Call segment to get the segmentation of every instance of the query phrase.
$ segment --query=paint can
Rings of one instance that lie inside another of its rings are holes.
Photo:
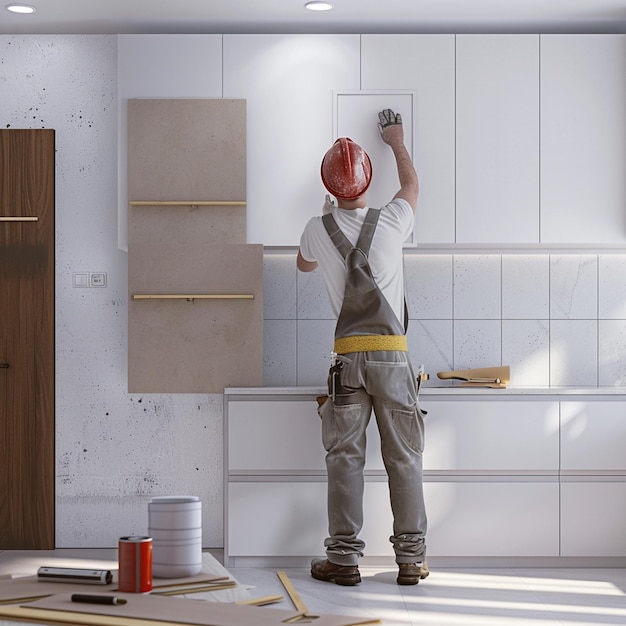
[[[163,497],[153,497],[149,504],[149,525],[148,532],[153,539],[153,577],[158,578],[181,578],[193,576],[199,573],[202,568],[202,504],[199,498],[195,496],[165,496]]]
[[[152,538],[145,536],[128,536],[119,538],[118,547],[118,560],[119,564],[118,579],[118,590],[122,592],[143,593],[151,591],[153,587],[152,580]]]

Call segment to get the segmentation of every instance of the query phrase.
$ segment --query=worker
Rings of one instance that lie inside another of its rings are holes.
[[[320,267],[337,322],[328,380],[329,396],[317,409],[322,420],[322,442],[326,451],[328,524],[329,536],[325,539],[326,559],[317,558],[312,561],[311,573],[314,578],[342,585],[354,585],[361,582],[358,564],[365,545],[359,534],[362,527],[366,431],[373,408],[381,440],[381,451],[387,474],[393,518],[393,533],[390,538],[398,567],[397,584],[413,586],[428,575],[425,540],[427,523],[423,493],[422,457],[424,438],[423,414],[418,405],[419,385],[409,358],[406,339],[406,307],[404,297],[403,244],[412,233],[419,187],[417,174],[405,145],[401,115],[387,109],[378,114],[378,127],[382,141],[390,147],[395,158],[400,188],[391,201],[380,209],[367,208],[366,192],[372,179],[372,164],[364,149],[347,137],[339,138],[324,155],[321,166],[322,183],[337,200],[336,206],[328,194],[321,215],[314,217],[307,223],[301,237],[297,260],[298,270],[309,273]]]

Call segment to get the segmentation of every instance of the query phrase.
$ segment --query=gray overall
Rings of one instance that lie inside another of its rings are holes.
[[[424,503],[422,479],[422,455],[424,439],[423,413],[418,406],[418,385],[407,352],[402,350],[351,351],[338,355],[338,361],[331,366],[329,374],[329,399],[318,409],[322,420],[322,442],[327,453],[329,537],[324,542],[328,560],[339,565],[356,566],[366,544],[359,537],[363,522],[364,471],[366,447],[366,431],[373,407],[381,441],[381,451],[387,474],[393,520],[393,534],[391,538],[397,563],[416,563],[424,560],[427,521]],[[344,258],[348,269],[344,298],[335,333],[335,339],[367,335],[403,335],[406,331],[373,279],[368,261],[369,248],[375,231],[380,211],[369,209],[357,243],[354,247],[339,228],[331,214],[324,215],[323,221],[329,235]]]

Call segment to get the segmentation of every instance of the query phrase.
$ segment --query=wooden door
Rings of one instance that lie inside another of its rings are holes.
[[[54,376],[54,237],[55,159],[54,130],[0,130],[0,549],[54,549],[55,473]]]

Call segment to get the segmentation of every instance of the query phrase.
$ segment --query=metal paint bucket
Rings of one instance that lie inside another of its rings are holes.
[[[154,538],[153,553],[153,575],[157,578],[181,578],[197,575],[202,569],[202,541],[201,508],[202,504],[198,497],[192,496],[169,496],[167,497],[153,497],[149,504],[149,533]]]

